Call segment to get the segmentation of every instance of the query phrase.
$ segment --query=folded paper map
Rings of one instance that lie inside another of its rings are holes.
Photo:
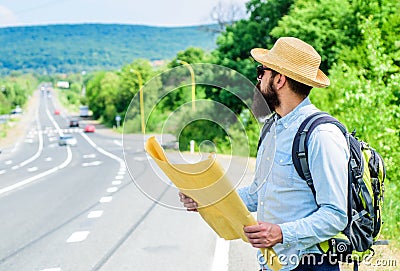
[[[169,162],[163,149],[153,136],[146,141],[145,148],[147,152],[181,192],[195,200],[198,205],[198,210],[201,216],[218,235],[226,240],[232,240],[241,238],[243,241],[248,242],[243,230],[244,226],[256,225],[257,221],[248,210],[228,179],[223,169],[217,161],[215,157],[211,156],[207,159],[193,164],[173,164]],[[264,249],[260,249],[268,265],[272,270],[276,271],[281,269],[281,265],[275,252],[271,247]]]

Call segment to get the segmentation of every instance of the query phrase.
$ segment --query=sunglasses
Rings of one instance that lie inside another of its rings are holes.
[[[260,80],[261,80],[263,76],[265,71],[268,70],[272,71],[273,70],[267,67],[265,67],[261,65],[260,65],[258,66],[257,67],[257,79]]]

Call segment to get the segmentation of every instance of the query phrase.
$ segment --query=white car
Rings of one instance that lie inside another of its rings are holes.
[[[63,135],[59,137],[59,142],[57,143],[61,146],[69,145],[70,146],[75,146],[77,145],[77,141],[76,138],[69,134],[64,134],[66,135]]]

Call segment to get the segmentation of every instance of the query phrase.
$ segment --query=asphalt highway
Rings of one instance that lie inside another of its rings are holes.
[[[133,178],[152,180],[162,173],[150,163],[143,149],[143,143],[133,134],[123,139],[129,141],[129,147],[123,150],[122,136],[99,127],[95,133],[83,133],[84,120],[79,127],[69,127],[69,115],[65,112],[58,115],[53,114],[58,104],[55,95],[49,96],[39,90],[35,93],[36,102],[23,137],[12,148],[4,149],[0,156],[0,270],[9,271],[39,270],[54,271],[69,270],[74,271],[85,270],[164,270],[199,270],[222,271],[257,270],[255,250],[241,241],[229,242],[219,239],[197,213],[189,213],[181,209],[165,206],[159,202],[171,202],[175,205],[179,204],[177,194],[173,187],[167,185],[153,188],[150,196],[133,182]],[[60,134],[72,134],[77,140],[77,146],[59,146],[58,141]]]

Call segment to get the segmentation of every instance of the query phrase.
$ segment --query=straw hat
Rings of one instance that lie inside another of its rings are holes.
[[[255,48],[251,50],[252,57],[258,62],[292,79],[310,86],[321,88],[329,86],[330,82],[328,78],[319,68],[321,61],[321,57],[315,50],[313,47],[297,38],[291,37],[282,37],[277,40],[271,50],[259,48]]]

